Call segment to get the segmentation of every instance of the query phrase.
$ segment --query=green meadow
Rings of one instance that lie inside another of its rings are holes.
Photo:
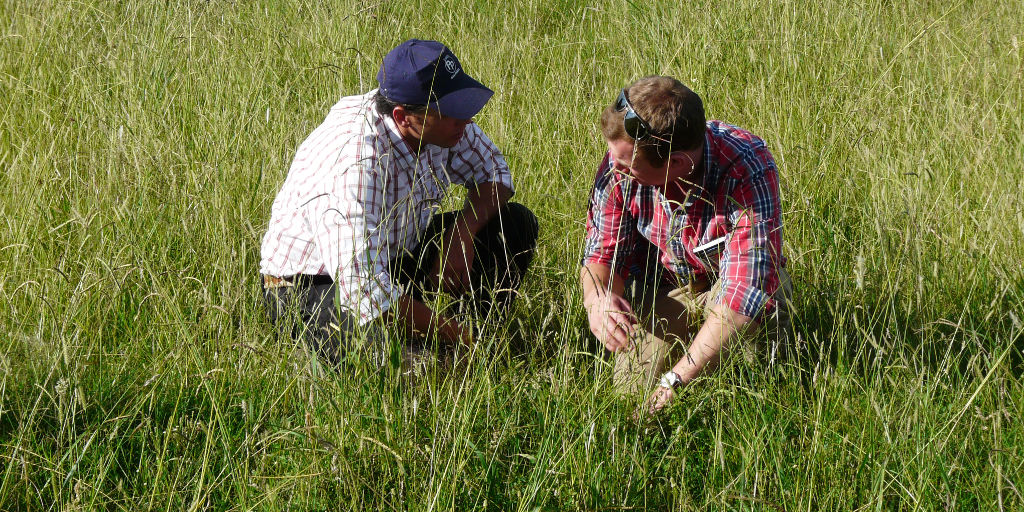
[[[1024,23],[1019,3],[1005,0],[808,2],[765,0],[713,2],[421,0],[417,1],[7,0],[0,10],[0,510],[1024,510],[1024,98]],[[542,229],[538,255],[509,323],[473,323],[481,343],[461,367],[433,366],[415,381],[399,375],[396,344],[384,364],[358,360],[327,372],[274,330],[265,316],[257,275],[260,243],[274,198],[298,145],[340,97],[373,89],[379,61],[391,47],[412,36],[450,44],[468,71],[497,92],[476,120],[505,153],[517,180],[517,199],[537,212]],[[641,398],[619,398],[610,389],[610,360],[591,338],[577,282],[588,190],[605,148],[596,123],[600,112],[626,83],[649,74],[675,75],[703,96],[708,115],[749,129],[767,141],[779,164],[784,204],[784,249],[796,290],[796,330],[803,349],[780,366],[734,358],[721,371],[698,381],[658,419],[639,423],[630,418]]]

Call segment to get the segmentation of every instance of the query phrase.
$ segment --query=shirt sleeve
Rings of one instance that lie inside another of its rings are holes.
[[[605,265],[621,275],[625,273],[629,249],[635,245],[637,235],[636,230],[632,228],[634,223],[626,202],[621,180],[616,178],[616,173],[611,170],[609,157],[607,155],[599,167],[591,195],[587,219],[582,265],[595,264]]]
[[[729,195],[730,210],[729,219],[732,229],[721,259],[720,268],[721,289],[716,302],[726,304],[734,311],[754,319],[766,312],[774,310],[775,302],[772,298],[779,285],[778,270],[781,266],[781,235],[782,227],[778,173],[772,155],[763,146],[754,150],[753,158],[748,159],[745,174]]]
[[[339,303],[362,324],[377,318],[401,296],[401,290],[393,284],[388,267],[389,257],[385,243],[386,234],[382,229],[380,212],[384,203],[384,187],[374,163],[375,158],[339,170],[329,192],[308,203],[307,217],[315,222],[312,230],[324,264],[337,286]]]
[[[461,141],[449,150],[449,176],[453,183],[466,186],[484,183],[498,183],[514,191],[513,181],[507,162],[498,148],[475,123],[470,123],[466,128],[464,136]]]

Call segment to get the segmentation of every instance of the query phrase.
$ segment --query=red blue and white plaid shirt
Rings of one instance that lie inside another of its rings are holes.
[[[718,121],[708,121],[706,132],[702,173],[694,177],[695,185],[685,188],[676,182],[661,186],[641,185],[628,175],[614,170],[608,154],[601,164],[591,198],[582,264],[604,264],[623,277],[643,271],[643,258],[649,254],[645,248],[656,249],[658,261],[675,276],[675,283],[685,284],[699,277],[722,280],[721,292],[712,302],[726,304],[734,311],[753,318],[776,307],[772,297],[779,285],[778,270],[786,265],[782,250],[782,224],[778,172],[773,158],[762,139],[740,128]],[[693,250],[723,237],[725,242],[699,254]]]

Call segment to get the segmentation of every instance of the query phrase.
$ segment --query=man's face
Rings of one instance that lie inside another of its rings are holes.
[[[627,173],[643,185],[664,185],[667,180],[667,164],[657,167],[652,166],[645,157],[635,152],[635,143],[630,139],[608,141],[609,150],[611,154],[613,168],[618,171]]]
[[[658,166],[654,166],[642,155],[635,152],[635,145],[632,139],[607,141],[612,160],[613,168],[618,171],[628,173],[638,182],[644,185],[665,186],[670,182],[688,179],[696,168],[703,152],[702,147],[693,150],[673,152],[665,162]]]
[[[472,123],[472,119],[457,119],[445,116],[432,109],[423,114],[409,114],[408,133],[404,134],[407,140],[414,146],[429,144],[445,148],[453,147],[461,140],[467,126]]]

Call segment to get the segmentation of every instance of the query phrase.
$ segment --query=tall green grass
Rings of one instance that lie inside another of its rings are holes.
[[[463,509],[1012,510],[1024,508],[1024,393],[1021,382],[1024,226],[1022,27],[1017,3],[994,0],[942,2],[538,2],[498,3],[464,0],[405,2],[88,2],[18,1],[0,3],[0,491],[0,510],[87,509]],[[407,37],[437,38],[452,46],[469,71],[498,92],[477,121],[504,150],[517,178],[518,198],[539,214],[542,230],[539,253],[513,320],[509,325],[478,325],[482,344],[464,368],[435,368],[418,381],[402,379],[394,368],[356,360],[336,374],[311,371],[305,356],[275,334],[264,315],[256,277],[260,238],[294,150],[339,96],[370,90],[382,54]],[[785,249],[797,290],[797,329],[808,350],[778,369],[737,360],[693,387],[656,423],[640,426],[629,419],[636,402],[611,394],[609,362],[590,340],[576,282],[587,190],[604,148],[595,121],[620,86],[655,72],[677,76],[704,96],[709,115],[748,128],[767,139],[781,167],[784,195]]]

